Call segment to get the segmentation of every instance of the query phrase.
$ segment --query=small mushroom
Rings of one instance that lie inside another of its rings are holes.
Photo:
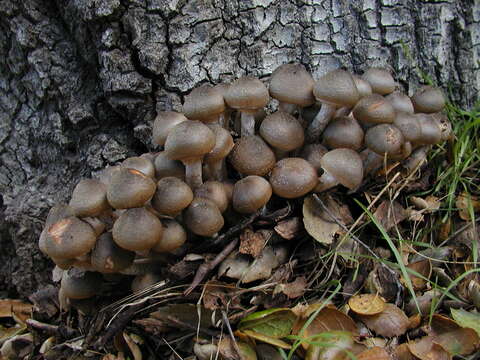
[[[322,135],[324,143],[329,149],[340,148],[350,148],[357,151],[362,148],[364,136],[364,132],[356,120],[350,117],[344,117],[337,118],[330,122]]]
[[[444,96],[442,92],[439,88],[430,86],[423,86],[413,95],[411,99],[416,113],[434,113],[442,111],[445,105],[445,100]]]
[[[373,94],[360,99],[353,109],[353,114],[356,120],[357,120],[364,125],[369,126],[382,123],[392,123],[395,118],[395,111],[392,105],[382,96],[378,94]]]
[[[232,111],[232,109],[225,103],[225,108],[224,113],[220,114],[218,122],[220,126],[221,126],[228,131],[230,130],[230,123]],[[229,87],[230,87],[230,84],[226,83],[222,83],[215,85],[215,86],[222,95],[224,97],[227,92]],[[225,101],[225,97],[224,100]]]
[[[163,221],[163,234],[161,238],[152,249],[155,252],[162,253],[171,252],[175,250],[183,245],[187,239],[187,234],[184,228],[176,221],[167,219]]]
[[[107,188],[107,199],[111,206],[116,209],[123,209],[143,206],[153,195],[156,187],[154,181],[149,177],[137,170],[125,168],[121,168],[114,172]]]
[[[386,96],[386,98],[392,106],[397,113],[401,112],[411,114],[415,113],[414,112],[414,108],[411,99],[406,95],[398,91],[396,91]]]
[[[235,183],[233,190],[233,198],[232,196],[233,207],[235,211],[246,214],[253,213],[267,204],[271,197],[272,193],[272,188],[269,182],[262,177],[253,175],[244,178]]]
[[[183,112],[188,119],[193,120],[198,120],[204,123],[218,123],[219,117],[225,110],[225,105],[224,96],[220,87],[205,84],[192,90],[190,94],[185,97],[185,101],[183,107]]]
[[[177,112],[169,111],[165,111],[163,112],[159,112],[156,117],[153,125],[152,134],[152,139],[155,144],[162,146],[164,145],[168,135],[173,128],[180,123],[188,119],[182,114]]]
[[[115,221],[112,232],[113,238],[114,240],[121,248],[132,251],[143,251],[151,249],[162,237],[163,229],[162,224],[158,218],[150,212],[144,208],[133,208],[127,210]]]
[[[441,141],[445,141],[451,139],[453,135],[453,132],[451,123],[446,115],[441,113],[437,113],[429,115],[437,122],[441,131]]]
[[[367,96],[372,94],[372,88],[369,82],[356,75],[353,75],[353,79],[359,93],[360,98]]]
[[[151,178],[155,178],[155,169],[154,165],[152,161],[144,157],[129,157],[122,162],[122,167],[136,170],[142,173],[146,176]]]
[[[275,156],[273,152],[263,140],[258,136],[249,136],[247,137],[243,137],[236,142],[234,147],[229,156],[230,161],[234,168],[240,173],[246,175],[255,175],[264,176],[272,169],[275,164]]]
[[[107,200],[107,187],[97,179],[83,179],[78,183],[73,192],[69,205],[77,217],[87,217],[96,216],[111,208]]]
[[[398,154],[402,152],[402,146],[404,142],[404,137],[401,131],[395,126],[391,124],[381,124],[375,126],[368,129],[365,136],[365,143],[367,147],[378,154],[383,156],[385,154],[389,156]]]
[[[165,151],[159,153],[156,157],[154,162],[155,170],[155,177],[159,180],[165,177],[169,177],[173,176],[183,180],[185,179],[185,166],[179,161],[170,159]]]
[[[419,144],[425,145],[429,145],[436,144],[440,142],[442,138],[442,132],[439,124],[434,117],[428,114],[414,114],[415,118],[417,119],[421,129],[421,136],[419,140]]]
[[[73,274],[69,271],[64,271],[61,282],[61,288],[64,295],[65,296],[71,299],[84,299],[92,297],[96,295],[99,291],[99,286],[102,281],[100,274],[93,272],[86,272],[83,274]]]
[[[255,122],[253,114],[259,109],[263,108],[269,102],[269,94],[267,89],[263,83],[259,79],[252,77],[241,77],[232,83],[224,96],[225,100],[230,107],[241,112],[241,133],[242,137],[252,135],[254,135],[255,127]]]
[[[178,160],[182,161],[186,169],[186,182],[194,189],[202,184],[202,160],[205,154],[209,153],[215,147],[215,134],[205,125],[198,121],[184,121],[174,127],[168,136],[165,145],[165,151],[168,157],[173,160]]]
[[[289,199],[301,197],[314,189],[318,182],[318,176],[316,171],[309,162],[301,158],[286,158],[277,162],[272,171],[269,180],[274,193],[278,196]]]
[[[92,267],[97,271],[103,273],[116,273],[130,266],[133,262],[135,257],[135,253],[119,247],[114,241],[111,233],[107,232],[102,234],[98,239],[93,250],[92,250],[90,259]]]
[[[225,159],[233,148],[234,144],[233,139],[230,133],[219,125],[214,123],[210,128],[214,134],[216,139],[214,148],[208,153],[204,157],[204,162],[209,166],[210,174],[214,180],[222,181],[227,177]]]
[[[394,79],[389,71],[383,68],[370,68],[362,75],[362,79],[366,80],[371,86],[373,93],[382,95],[386,95],[391,93],[395,90],[396,84]]]
[[[421,132],[421,127],[417,117],[412,114],[414,113],[398,112],[395,117],[394,124],[402,133],[406,141],[416,144],[420,141],[422,135]]]
[[[306,160],[314,167],[318,174],[322,174],[322,168],[320,160],[328,151],[326,147],[320,144],[309,144],[304,147],[302,152],[301,157]]]
[[[108,186],[112,177],[121,167],[120,165],[116,165],[114,166],[108,166],[97,174],[96,177],[100,182]]]
[[[216,181],[207,181],[195,190],[194,194],[195,198],[204,198],[210,200],[216,204],[221,213],[225,212],[227,210],[229,203],[228,196],[224,184],[220,182]]]
[[[224,220],[218,208],[213,201],[203,198],[195,198],[186,210],[184,211],[183,216],[186,227],[195,234],[201,236],[210,237],[216,234],[224,225]]]
[[[361,183],[363,179],[363,167],[362,160],[357,152],[351,149],[334,149],[325,154],[321,160],[322,167],[324,172],[319,179],[319,183],[314,192],[322,192],[340,184],[352,190],[356,189]]]
[[[174,177],[166,177],[158,181],[157,185],[157,189],[152,199],[151,204],[153,208],[161,214],[172,216],[176,216],[188,206],[194,198],[192,190],[184,181]]]
[[[367,148],[360,153],[360,156],[362,160],[364,175],[365,176],[372,174],[384,164],[385,160],[384,156],[380,155],[373,151]]]

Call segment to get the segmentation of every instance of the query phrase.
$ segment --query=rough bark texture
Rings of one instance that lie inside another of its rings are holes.
[[[480,87],[480,0],[425,1],[409,0],[330,0],[326,1],[204,0],[0,0],[0,189],[3,199],[0,210],[0,288],[12,295],[28,295],[40,285],[49,282],[51,264],[37,249],[37,239],[48,209],[56,202],[67,201],[73,187],[80,178],[131,155],[150,149],[150,126],[156,110],[179,110],[183,96],[200,83],[228,81],[245,73],[266,78],[277,65],[295,60],[306,65],[316,77],[330,69],[342,66],[359,73],[369,66],[391,66],[403,86],[412,93],[421,81],[418,69],[422,70],[463,105],[471,105]]]

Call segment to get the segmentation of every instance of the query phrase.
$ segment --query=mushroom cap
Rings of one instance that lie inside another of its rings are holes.
[[[194,89],[185,97],[185,101],[183,107],[183,112],[188,119],[193,120],[199,120],[203,122],[210,122],[216,120],[220,114],[224,112],[226,108],[224,98],[224,94],[221,87],[205,84]]]
[[[357,151],[362,148],[364,136],[364,132],[356,120],[350,117],[344,117],[337,118],[330,122],[322,134],[325,145],[331,149],[336,148],[350,148]]]
[[[407,95],[400,92],[400,91],[396,91],[386,96],[386,98],[392,106],[397,113],[402,112],[410,114],[414,114],[414,108],[411,99]]]
[[[98,239],[93,250],[92,249],[90,260],[94,269],[102,273],[115,273],[124,269],[131,265],[133,262],[135,257],[135,253],[119,247],[114,241],[111,232],[105,232]]]
[[[421,134],[421,128],[419,123],[417,117],[412,114],[414,113],[397,112],[395,119],[393,124],[401,131],[406,141],[416,143],[420,142]]]
[[[74,212],[75,216],[82,217],[96,216],[109,209],[110,206],[107,200],[107,189],[106,185],[95,179],[83,179],[78,183],[73,191],[69,205]]]
[[[48,233],[48,229],[54,224],[59,221],[65,218],[75,216],[73,209],[69,205],[63,204],[56,204],[50,209],[45,222],[44,227],[40,235],[38,243],[40,249],[44,254],[48,256],[45,245],[46,237]]]
[[[365,136],[365,143],[368,148],[377,153],[381,155],[387,154],[388,155],[393,155],[397,154],[401,152],[402,145],[404,142],[404,137],[402,133],[396,126],[389,124],[382,124],[374,126],[368,129]]]
[[[121,167],[120,165],[115,165],[113,166],[108,166],[99,172],[96,176],[97,179],[102,183],[108,186],[110,182],[112,177]]]
[[[175,216],[190,204],[194,196],[191,188],[183,181],[175,177],[165,177],[158,181],[157,185],[157,189],[151,201],[152,207],[161,214]]]
[[[314,189],[318,182],[318,176],[316,171],[309,162],[301,158],[286,158],[277,162],[270,175],[270,183],[275,194],[281,197],[290,199],[301,197]]]
[[[164,229],[162,237],[158,243],[152,248],[153,251],[161,253],[173,251],[180,247],[186,242],[187,238],[187,234],[184,228],[176,221],[167,219],[163,221],[163,227]]]
[[[440,128],[441,132],[441,141],[445,141],[450,139],[452,136],[453,132],[451,123],[446,115],[441,113],[436,113],[431,115],[432,118],[436,121]]]
[[[433,113],[442,111],[445,105],[445,99],[443,93],[440,88],[429,86],[423,86],[413,95],[411,99],[416,113]]]
[[[361,98],[372,94],[372,88],[369,82],[356,75],[353,75],[353,78],[358,91]]]
[[[356,104],[360,97],[360,96],[352,76],[348,71],[337,69],[327,73],[318,79],[314,86],[313,93],[317,101],[329,104],[338,107],[345,106],[352,107]]]
[[[185,163],[198,160],[213,149],[215,145],[215,135],[206,125],[198,121],[184,121],[173,128],[169,134],[165,143],[165,151],[168,157],[173,160],[179,160]]]
[[[270,200],[272,193],[272,188],[270,184],[267,180],[260,176],[252,175],[244,178],[235,183],[233,191],[233,196],[232,201],[234,210],[241,213],[247,213],[245,214],[253,213],[262,207]]]
[[[61,219],[46,229],[46,232],[43,246],[45,251],[50,257],[58,259],[70,259],[87,254],[94,246],[97,237],[94,230],[90,225],[76,217],[71,216]]]
[[[204,156],[204,163],[214,163],[220,161],[226,157],[227,157],[231,150],[233,149],[234,145],[233,139],[229,131],[228,131],[218,124],[210,124],[210,130],[214,133],[215,137],[215,145],[211,151]]]
[[[396,84],[394,79],[389,71],[383,68],[370,68],[362,75],[362,79],[366,80],[371,85],[373,93],[378,93],[376,94],[384,95],[392,93],[395,89]]]
[[[207,181],[199,187],[195,189],[195,198],[205,198],[210,200],[216,204],[221,213],[225,212],[228,209],[229,201],[225,186],[224,184],[218,181]]]
[[[361,157],[355,150],[343,148],[345,149],[334,149],[325,154],[321,160],[323,170],[330,174],[342,185],[352,190],[357,188],[361,183],[363,179],[363,166]]]
[[[320,144],[309,144],[304,147],[301,156],[303,158],[306,160],[314,167],[319,175],[322,171],[322,166],[320,160],[328,151],[326,147]]]
[[[86,272],[82,275],[77,276],[73,275],[68,271],[64,271],[62,276],[61,283],[61,288],[65,296],[71,299],[84,299],[92,297],[96,295],[99,290],[102,279],[100,274],[93,272]]]
[[[186,210],[184,211],[183,216],[184,222],[187,228],[196,235],[210,237],[217,233],[224,225],[224,220],[217,206],[210,200],[203,198],[195,198]]]
[[[267,174],[272,169],[275,164],[275,156],[273,152],[263,140],[258,136],[246,136],[248,137],[243,137],[236,142],[234,147],[229,156],[230,161],[233,166],[239,173],[247,175],[257,175],[262,176]]]
[[[353,110],[353,114],[356,120],[357,120],[363,124],[367,125],[385,123],[393,123],[395,116],[395,111],[392,105],[385,98],[378,94],[372,94],[362,98],[355,106]]]
[[[440,127],[440,123],[435,120],[435,118],[428,114],[415,114],[414,116],[418,121],[420,125],[421,131],[421,135],[418,143],[425,145],[430,144],[435,144],[439,143],[442,139],[442,132]]]
[[[153,195],[156,187],[153,180],[138,170],[125,168],[121,168],[114,172],[107,188],[107,198],[110,205],[116,209],[121,209],[139,207],[143,206]]]
[[[122,162],[122,167],[133,169],[139,171],[145,175],[151,178],[155,178],[155,169],[154,165],[152,161],[144,157],[129,157]]]
[[[156,117],[153,125],[152,134],[152,139],[154,143],[162,146],[164,145],[168,135],[173,128],[180,123],[188,119],[182,114],[177,112],[171,111],[165,111],[163,112],[159,112]]]
[[[148,152],[140,155],[141,158],[145,158],[151,161],[152,163],[152,165],[155,161],[155,159],[159,153],[160,152]]]
[[[310,73],[306,70],[304,66],[300,64],[283,64],[274,70],[270,78],[269,90],[270,96],[278,100],[278,101],[297,105],[302,107],[312,105],[315,101],[313,94],[313,87],[315,83]]]
[[[176,177],[184,181],[185,175],[185,167],[181,161],[175,160],[170,159],[165,151],[163,151],[156,156],[154,164],[155,168],[155,172],[156,178],[160,180],[165,177],[169,177],[171,176]]]
[[[229,87],[224,97],[226,102],[231,108],[246,112],[254,112],[258,109],[263,108],[269,102],[269,92],[265,86],[258,78],[245,76],[234,81]]]
[[[114,241],[122,248],[132,251],[142,251],[151,249],[162,237],[163,229],[162,224],[158,218],[150,212],[144,208],[133,208],[125,211],[114,223],[112,233]]]
[[[287,152],[301,147],[304,143],[304,130],[300,123],[291,115],[285,112],[278,111],[267,116],[263,121],[260,127],[260,134],[265,141],[273,147]]]

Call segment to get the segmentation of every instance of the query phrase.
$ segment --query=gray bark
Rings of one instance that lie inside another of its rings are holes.
[[[471,106],[480,88],[480,0],[425,1],[403,0],[330,0],[326,1],[218,0],[0,0],[0,192],[4,200],[0,212],[0,289],[12,295],[27,296],[38,287],[49,282],[51,263],[37,249],[37,239],[48,209],[56,202],[66,202],[77,180],[131,155],[151,149],[150,136],[151,122],[157,110],[179,110],[183,96],[200,83],[229,81],[245,73],[265,77],[279,64],[294,60],[305,64],[317,78],[328,70],[341,66],[359,73],[369,66],[390,66],[401,84],[411,94],[421,82],[418,69],[422,70],[462,105]]]

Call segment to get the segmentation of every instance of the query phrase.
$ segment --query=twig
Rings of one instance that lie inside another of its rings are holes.
[[[36,330],[42,331],[49,335],[59,335],[63,337],[68,339],[78,335],[78,332],[72,328],[64,326],[59,326],[43,323],[36,320],[31,319],[27,319],[26,324],[30,327]]]
[[[241,355],[240,350],[234,336],[228,317],[225,311],[223,309],[222,312],[222,317],[224,325],[226,326],[234,348],[237,354],[239,360],[241,357]]]

